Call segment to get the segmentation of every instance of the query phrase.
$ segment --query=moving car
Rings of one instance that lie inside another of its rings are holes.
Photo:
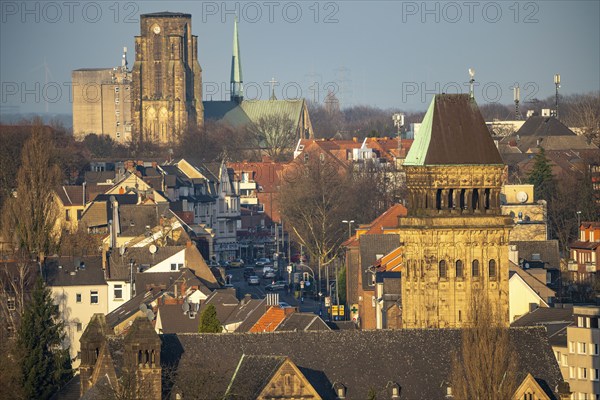
[[[244,261],[245,260],[241,259],[230,260],[229,265],[231,267],[240,267],[244,266]]]
[[[256,275],[253,267],[246,267],[244,270],[243,275],[245,279],[246,277],[246,280],[249,276]]]
[[[272,269],[267,269],[263,274],[263,278],[266,279],[271,279],[275,278],[276,274],[275,273]]]
[[[252,275],[247,278],[248,285],[258,285],[260,284],[260,280],[258,276],[256,275]]]
[[[272,263],[270,259],[268,258],[260,258],[256,261],[255,265],[257,266],[261,266],[272,265]]]
[[[287,285],[288,284],[284,281],[277,281],[273,283],[266,286],[265,289],[265,290],[269,291],[273,291],[282,290],[286,289]]]

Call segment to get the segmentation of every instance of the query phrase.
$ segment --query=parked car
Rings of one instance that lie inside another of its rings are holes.
[[[270,259],[268,258],[260,258],[256,261],[255,265],[258,266],[272,265],[272,263]]]
[[[244,265],[244,261],[245,260],[241,259],[230,260],[229,265],[231,267],[243,267]]]
[[[280,308],[290,308],[292,307],[289,303],[285,302],[279,302],[278,304]]]
[[[275,278],[276,274],[275,273],[272,269],[267,269],[263,274],[263,278],[266,279],[271,279]]]
[[[256,275],[252,275],[247,278],[248,285],[258,285],[260,284],[260,280],[258,276]]]
[[[246,278],[246,280],[249,276],[256,275],[256,274],[253,267],[245,267],[243,274],[244,278]]]
[[[269,291],[273,291],[282,290],[286,289],[287,285],[288,284],[284,281],[277,281],[273,283],[266,286],[265,289],[265,290]]]
[[[226,260],[220,260],[218,264],[219,266],[227,268],[229,266],[229,262]]]

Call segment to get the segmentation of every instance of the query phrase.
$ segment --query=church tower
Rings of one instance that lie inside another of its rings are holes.
[[[140,19],[141,35],[135,37],[135,61],[132,73],[132,98],[133,140],[151,142],[167,145],[176,144],[186,129],[203,126],[202,81],[202,72],[198,59],[197,36],[191,34],[191,14],[160,12],[149,14],[143,14]]]
[[[435,96],[431,103],[404,164],[408,191],[408,216],[399,218],[399,229],[405,252],[405,261],[402,282],[402,315],[404,328],[455,328],[469,325],[470,304],[479,292],[486,295],[498,312],[497,318],[504,324],[508,325],[508,243],[512,221],[500,213],[500,195],[504,167],[503,162],[474,100],[466,94],[453,95],[444,94]]]
[[[238,20],[236,15],[234,23],[233,48],[231,70],[230,88],[231,94],[231,101],[240,104],[243,100],[243,82],[241,61],[240,54],[239,42],[238,33]]]

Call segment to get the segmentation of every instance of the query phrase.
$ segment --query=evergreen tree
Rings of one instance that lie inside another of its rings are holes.
[[[534,194],[535,200],[544,200],[549,201],[554,193],[555,187],[554,178],[553,178],[551,165],[546,157],[544,148],[540,147],[539,152],[535,155],[533,168],[530,173],[527,182],[534,185]]]
[[[58,307],[53,304],[50,290],[44,284],[42,280],[38,279],[29,307],[25,310],[20,328],[18,332],[17,344],[21,357],[20,361],[22,385],[26,398],[35,399],[48,399],[73,376],[68,349],[62,349],[62,341],[64,337],[63,323],[59,321]]]
[[[213,304],[209,304],[201,313],[198,331],[200,333],[219,333],[222,331],[222,327],[220,321],[218,320],[215,306]]]

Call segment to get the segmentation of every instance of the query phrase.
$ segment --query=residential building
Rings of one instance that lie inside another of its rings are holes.
[[[509,272],[509,319],[510,324],[521,316],[526,314],[539,307],[548,307],[553,303],[556,296],[556,292],[548,287],[545,282],[540,280],[530,273],[528,269],[524,269],[517,265],[511,262]]]
[[[588,281],[595,277],[600,268],[600,222],[582,222],[579,228],[579,235],[578,239],[570,243],[570,258],[568,264],[568,270],[571,276],[572,280],[577,282]]]
[[[109,296],[107,283],[104,276],[101,258],[97,257],[50,257],[46,259],[43,268],[45,281],[51,290],[54,303],[58,306],[60,317],[64,323],[66,336],[64,344],[69,347],[73,367],[77,368],[81,360],[80,347],[80,339],[93,315],[99,313],[106,314],[109,310]]]

